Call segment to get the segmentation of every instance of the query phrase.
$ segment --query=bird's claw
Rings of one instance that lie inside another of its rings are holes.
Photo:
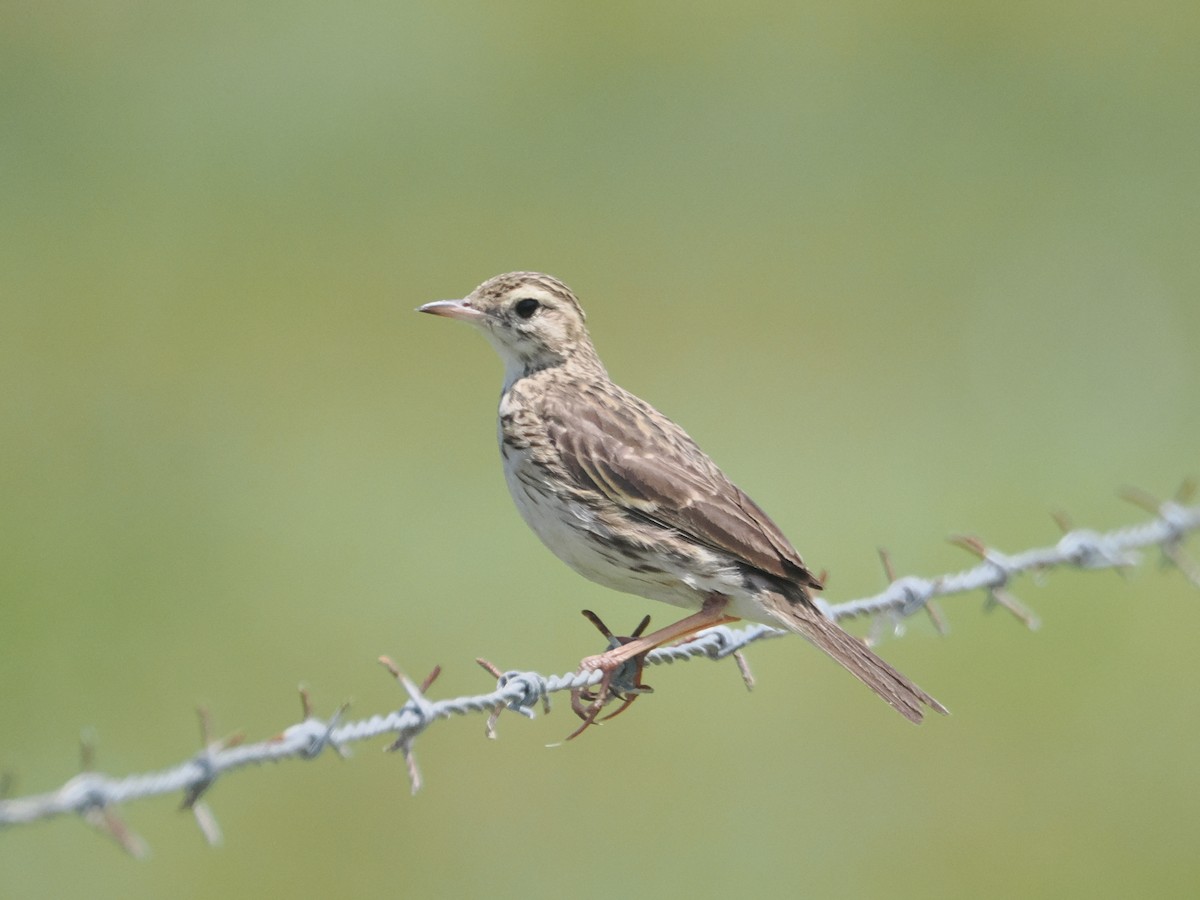
[[[583,613],[609,641],[609,650],[603,654],[587,657],[581,661],[579,672],[601,670],[604,675],[595,688],[584,687],[574,689],[571,694],[571,708],[582,721],[581,726],[568,736],[567,741],[575,738],[593,724],[613,718],[626,710],[639,695],[654,692],[651,687],[641,682],[646,653],[623,659],[614,653],[626,644],[642,635],[649,624],[651,618],[646,615],[630,636],[616,636],[592,611],[584,610]],[[622,701],[621,706],[606,716],[598,718],[602,709],[614,699]]]

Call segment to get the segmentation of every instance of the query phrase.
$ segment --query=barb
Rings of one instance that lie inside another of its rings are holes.
[[[498,716],[506,709],[532,719],[539,703],[549,712],[549,695],[563,691],[582,692],[602,679],[600,670],[547,676],[533,672],[501,669],[483,660],[477,660],[498,682],[488,693],[433,701],[425,695],[440,671],[438,667],[418,686],[385,657],[380,661],[407,692],[408,700],[395,711],[344,723],[345,703],[325,721],[315,715],[306,689],[301,689],[303,719],[280,734],[258,743],[244,743],[240,735],[214,741],[208,711],[200,711],[202,749],[194,757],[161,771],[115,778],[91,770],[96,751],[91,740],[82,742],[83,771],[52,792],[24,797],[0,796],[0,827],[26,824],[64,814],[75,814],[110,836],[132,856],[145,856],[146,844],[125,825],[115,810],[120,804],[155,795],[182,793],[184,809],[192,810],[205,837],[212,843],[220,842],[221,832],[211,811],[201,798],[221,776],[254,764],[320,757],[327,748],[342,757],[351,743],[387,736],[393,739],[385,749],[402,753],[414,794],[422,785],[412,748],[418,736],[436,721],[478,713],[487,715],[485,734],[494,738]],[[1192,491],[1186,484],[1172,501],[1159,502],[1140,491],[1124,491],[1125,498],[1154,514],[1152,520],[1104,533],[1066,527],[1066,517],[1056,517],[1066,532],[1055,544],[1007,555],[972,536],[951,539],[981,560],[969,569],[930,578],[895,576],[889,556],[881,550],[889,585],[881,594],[835,604],[823,603],[828,614],[837,620],[871,616],[901,634],[905,618],[923,610],[930,611],[937,628],[944,628],[943,616],[929,604],[936,598],[982,590],[986,595],[985,607],[1002,606],[1032,629],[1038,619],[1015,599],[1009,586],[1018,575],[1069,566],[1085,570],[1129,567],[1139,563],[1139,550],[1158,546],[1165,562],[1178,568],[1188,580],[1200,587],[1200,567],[1182,550],[1185,537],[1200,529],[1200,506],[1186,506]],[[743,653],[748,644],[787,633],[762,624],[734,628],[724,625],[706,630],[684,644],[656,649],[646,657],[645,664],[669,664],[699,658],[718,660],[733,657],[748,688],[753,684]]]

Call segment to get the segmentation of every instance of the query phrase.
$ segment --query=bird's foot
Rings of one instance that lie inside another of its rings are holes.
[[[594,688],[588,687],[574,689],[571,695],[573,712],[582,720],[581,726],[568,736],[567,740],[574,739],[594,723],[613,718],[626,710],[639,695],[654,692],[651,687],[641,682],[647,650],[631,656],[625,646],[639,639],[649,625],[650,617],[646,616],[630,636],[616,636],[592,611],[584,610],[583,613],[609,641],[609,650],[599,655],[587,657],[581,661],[579,672],[602,671],[604,676]],[[602,709],[614,699],[622,701],[621,706],[602,718],[598,718]]]

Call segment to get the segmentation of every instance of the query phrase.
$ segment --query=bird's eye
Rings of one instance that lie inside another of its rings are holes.
[[[538,300],[531,298],[525,298],[520,300],[515,304],[514,309],[519,318],[528,319],[536,312],[540,305]]]

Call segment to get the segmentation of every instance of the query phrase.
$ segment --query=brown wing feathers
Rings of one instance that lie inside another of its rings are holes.
[[[546,395],[545,417],[563,462],[578,479],[623,508],[717,550],[767,574],[806,587],[819,587],[819,581],[808,571],[798,553],[770,518],[722,473],[684,432],[637,398],[608,383],[605,392],[618,391],[620,396],[573,395],[561,396]],[[655,422],[655,432],[646,433],[638,423]],[[569,431],[563,423],[572,422]]]

